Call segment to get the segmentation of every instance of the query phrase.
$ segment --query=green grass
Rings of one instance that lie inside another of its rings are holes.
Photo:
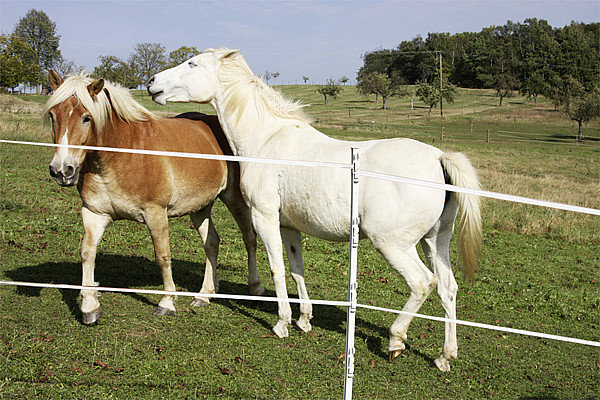
[[[338,307],[315,306],[312,332],[302,334],[291,329],[289,339],[274,339],[269,328],[277,321],[276,304],[220,300],[205,308],[191,310],[187,297],[178,297],[176,316],[160,318],[151,314],[159,299],[156,295],[105,293],[99,298],[105,313],[96,326],[82,326],[77,291],[0,286],[0,398],[173,399],[195,398],[330,399],[342,397],[346,310]],[[458,314],[459,319],[596,341],[600,341],[600,238],[598,218],[489,200],[484,202],[484,242],[480,271],[471,285],[459,279]],[[408,348],[393,364],[387,361],[387,337],[394,315],[359,308],[357,315],[357,348],[354,393],[356,399],[386,399],[390,398],[597,399],[600,391],[600,349],[593,347],[458,326],[459,358],[452,363],[452,372],[444,374],[428,366],[440,353],[443,342],[443,324],[415,318],[409,330]],[[362,139],[403,136],[413,124],[415,137],[450,151],[466,151],[480,171],[485,188],[600,208],[597,133],[597,121],[588,125],[588,146],[497,140],[485,143],[485,129],[536,133],[550,139],[557,132],[571,132],[572,126],[553,112],[522,102],[499,108],[491,95],[464,94],[464,110],[476,104],[476,113],[464,114],[448,106],[448,118],[406,115],[406,98],[389,102],[394,117],[347,90],[326,108],[313,87],[301,85],[282,89],[315,105],[306,110],[316,119],[321,130],[336,137]],[[47,166],[52,156],[52,149],[0,144],[0,280],[79,284],[81,280],[79,249],[82,232],[79,211],[81,202],[75,188],[61,188],[48,177]],[[103,286],[161,289],[162,282],[146,227],[122,220],[109,227],[99,248],[96,278]],[[307,287],[313,299],[346,300],[348,245],[303,238]],[[403,279],[391,271],[367,241],[359,245],[359,303],[400,309],[409,294]],[[223,205],[217,202],[214,221],[222,238],[218,267],[222,293],[247,294],[245,253],[241,236]],[[187,217],[170,222],[174,277],[179,290],[198,291],[202,281],[204,253]],[[49,141],[48,129],[40,125],[38,113],[45,98],[33,98],[1,109],[0,138]],[[363,129],[341,125],[349,102],[363,108],[361,120],[389,122],[389,128]],[[261,246],[258,256],[259,273],[269,295],[275,296],[266,256]],[[146,106],[166,114],[199,109],[197,105],[174,105],[164,109],[139,96]],[[438,298],[433,293],[421,310],[424,315],[444,316]],[[448,135],[442,143],[438,133],[425,134],[425,128],[435,131],[443,125]],[[296,293],[291,278],[287,282],[291,295]],[[454,241],[450,257],[457,258]],[[292,306],[295,319],[299,306]]]

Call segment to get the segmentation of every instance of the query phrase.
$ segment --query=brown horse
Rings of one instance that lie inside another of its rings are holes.
[[[52,69],[49,74],[50,84],[55,91],[45,106],[44,115],[52,124],[52,137],[55,144],[65,145],[56,149],[50,167],[50,174],[59,185],[66,186],[77,185],[83,203],[82,214],[84,233],[81,249],[82,265],[82,286],[99,286],[94,280],[95,258],[98,244],[106,228],[115,220],[126,219],[145,223],[150,231],[155,251],[156,260],[161,269],[165,291],[176,291],[172,276],[167,218],[189,214],[202,239],[206,255],[206,267],[201,294],[215,294],[217,283],[216,270],[219,238],[211,218],[212,206],[217,196],[227,205],[241,230],[248,254],[249,284],[251,293],[259,295],[263,293],[256,269],[256,236],[252,226],[249,209],[244,202],[239,188],[239,167],[237,163],[223,161],[74,149],[66,145],[79,145],[182,152],[193,152],[218,155],[232,154],[217,118],[198,113],[185,113],[176,118],[158,118],[134,100],[128,90],[102,79],[94,80],[83,75],[70,77],[64,80]],[[82,316],[84,324],[92,324],[100,318],[101,312],[96,290],[82,290]],[[163,295],[154,314],[165,315],[174,313],[173,296]],[[208,297],[196,297],[191,304],[196,306],[208,304]]]

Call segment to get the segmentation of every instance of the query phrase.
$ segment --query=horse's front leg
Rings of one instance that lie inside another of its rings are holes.
[[[218,255],[220,238],[214,226],[211,216],[212,204],[201,211],[190,215],[193,225],[200,235],[203,243],[206,257],[204,277],[202,287],[199,294],[215,294],[218,290],[218,278],[216,274],[217,260]],[[208,305],[210,302],[209,297],[201,296],[197,296],[192,300],[191,305],[196,307]]]
[[[169,242],[168,221],[166,208],[156,207],[145,209],[144,220],[149,230],[154,246],[156,261],[160,268],[163,280],[163,287],[165,291],[175,291],[176,289],[172,276],[171,261]],[[174,314],[176,310],[173,301],[176,296],[164,294],[154,312],[155,315],[169,315]]]
[[[287,228],[281,228],[281,234],[288,258],[292,277],[296,283],[299,297],[304,300],[309,300],[309,296],[305,285],[304,272],[304,267],[302,253],[302,243],[300,231]],[[300,303],[300,309],[301,315],[296,324],[303,332],[309,332],[312,328],[309,321],[312,317],[312,305],[308,303]]]
[[[279,217],[278,212],[271,212],[265,213],[253,208],[252,211],[252,218],[256,231],[264,245],[268,256],[277,298],[288,299],[285,275],[285,266],[283,258],[283,250],[282,241],[279,224]],[[273,329],[277,336],[281,338],[289,336],[287,325],[291,323],[291,308],[289,302],[285,301],[278,301],[279,313],[279,321]]]
[[[94,279],[95,260],[98,245],[106,228],[113,222],[112,218],[108,216],[96,214],[83,206],[81,213],[84,230],[84,234],[81,247],[82,269],[82,286],[97,286],[99,285]],[[101,317],[102,313],[96,290],[88,290],[81,290],[82,299],[81,310],[83,323],[89,325],[94,323]]]

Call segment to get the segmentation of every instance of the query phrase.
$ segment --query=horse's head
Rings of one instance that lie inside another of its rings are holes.
[[[169,101],[172,102],[189,102],[206,103],[211,101],[214,97],[218,89],[218,70],[223,60],[238,54],[238,50],[231,50],[227,49],[215,50],[209,49],[204,52],[191,58],[179,65],[159,73],[150,78],[148,82],[148,91],[154,101],[162,105]]]
[[[47,118],[51,121],[53,142],[64,146],[73,145],[90,145],[89,141],[92,136],[93,124],[92,115],[84,106],[76,94],[72,94],[47,110]],[[49,167],[50,176],[59,184],[63,186],[71,186],[77,184],[79,177],[79,168],[85,157],[86,150],[66,147],[57,147],[54,152],[54,156]],[[93,98],[104,88],[104,79],[99,79],[87,84],[87,93]],[[49,74],[50,85],[56,92],[63,83],[63,79],[52,69]]]

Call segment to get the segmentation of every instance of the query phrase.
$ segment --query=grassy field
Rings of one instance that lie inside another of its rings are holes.
[[[176,316],[160,318],[151,315],[159,296],[105,293],[100,298],[105,314],[96,326],[82,326],[77,291],[0,286],[0,398],[171,399],[195,398],[326,399],[342,397],[346,311],[342,308],[315,306],[312,333],[291,332],[289,339],[276,339],[269,330],[276,321],[276,304],[221,300],[201,309],[190,309],[187,297],[178,298]],[[465,151],[477,166],[485,189],[600,209],[600,133],[597,120],[586,126],[584,144],[574,143],[575,127],[545,102],[535,105],[516,97],[500,108],[492,92],[463,90],[456,104],[445,106],[446,118],[441,119],[434,108],[431,116],[416,101],[411,111],[409,98],[389,100],[389,110],[380,110],[380,104],[357,96],[352,87],[346,87],[341,96],[326,107],[314,86],[283,86],[281,91],[312,105],[306,109],[318,128],[331,136],[356,140],[395,137],[413,137],[449,151]],[[464,320],[600,341],[600,227],[599,218],[492,200],[484,201],[484,243],[480,271],[474,283],[459,282],[458,317]],[[358,309],[354,398],[599,399],[600,393],[600,352],[598,348],[467,327],[458,327],[459,355],[450,373],[442,373],[428,366],[440,353],[443,340],[443,324],[415,318],[409,330],[408,349],[393,364],[387,361],[387,331],[394,315]],[[61,188],[50,179],[46,170],[53,151],[45,148],[0,144],[0,280],[79,284],[81,272],[79,250],[82,233],[79,196],[74,188]],[[103,286],[160,289],[162,282],[146,227],[122,220],[108,229],[99,248],[96,278]],[[313,299],[346,300],[348,245],[304,237],[307,288]],[[359,246],[359,303],[400,309],[409,294],[403,279],[394,274],[366,241]],[[49,141],[49,129],[40,124],[39,113],[46,97],[0,97],[0,139]],[[215,223],[222,238],[219,265],[222,293],[247,293],[245,259],[242,238],[221,202],[216,204]],[[181,291],[198,291],[201,285],[204,257],[200,244],[186,217],[171,221],[171,240],[175,281]],[[157,106],[141,93],[135,98],[163,116],[198,109],[198,104]],[[259,251],[259,273],[269,295],[275,295],[264,250]],[[433,294],[420,311],[425,314],[444,316],[437,297]],[[291,295],[296,292],[292,280],[287,281]]]

